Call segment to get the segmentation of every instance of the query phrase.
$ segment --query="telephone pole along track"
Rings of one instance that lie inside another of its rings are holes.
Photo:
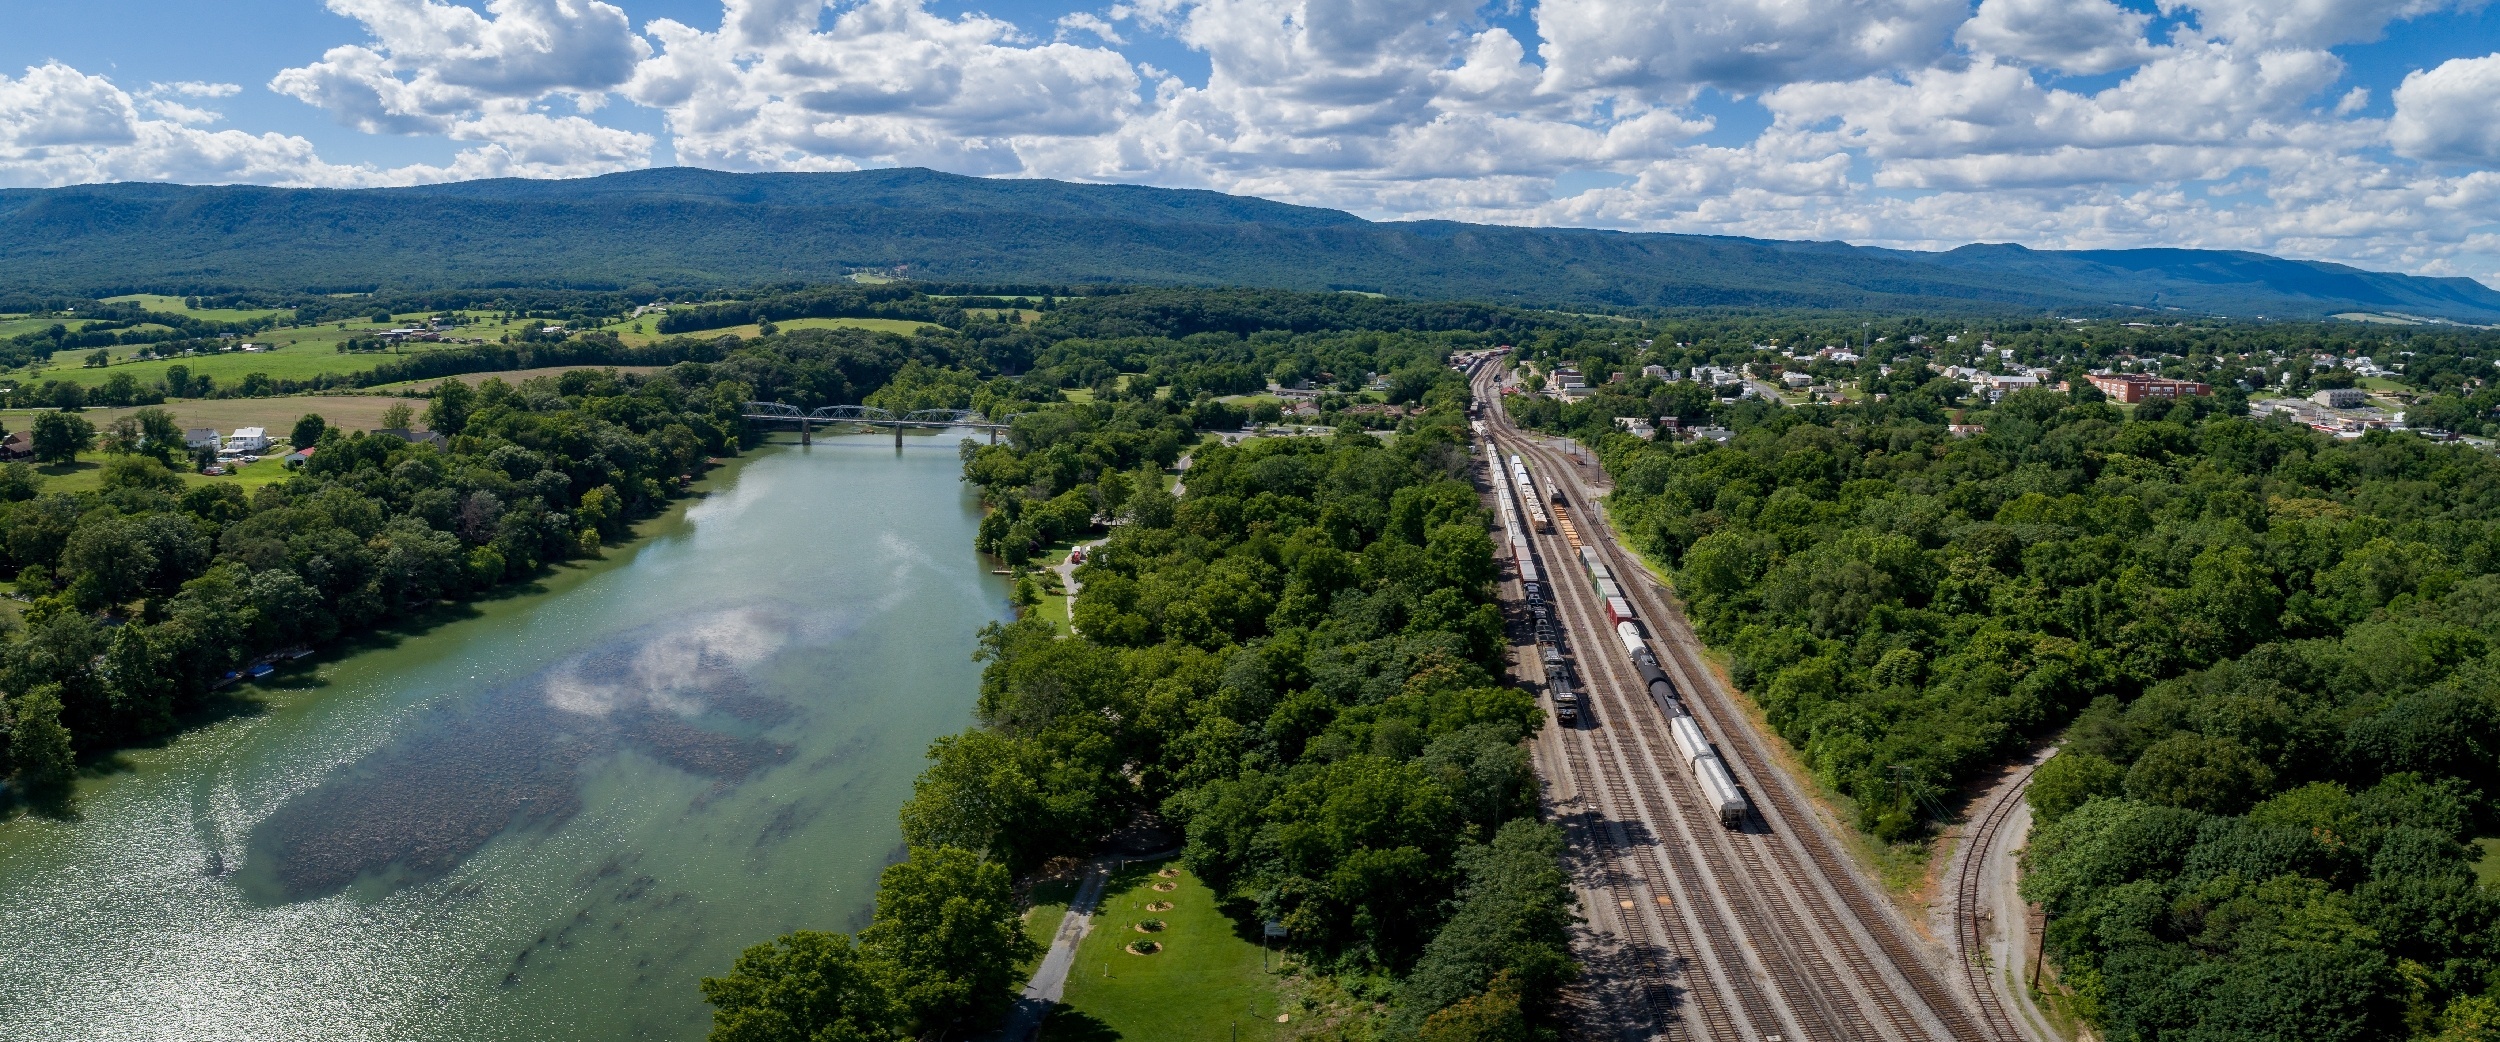
[[[1676,993],[1699,1017],[1652,998],[1659,1033],[1678,1038],[1811,1040],[1898,1039],[1908,1042],[2017,1042],[2025,1037],[1986,994],[1966,996],[1938,972],[1940,965],[1858,873],[1711,671],[1682,615],[1615,540],[1570,460],[1511,427],[1485,365],[1475,379],[1482,417],[1498,453],[1524,456],[1540,485],[1559,494],[1551,509],[1556,532],[1531,536],[1555,622],[1572,647],[1586,709],[1580,720],[1556,728],[1563,763],[1542,762],[1552,782],[1573,788],[1571,841],[1601,874],[1620,915],[1627,942],[1663,949],[1677,970]],[[1672,707],[1651,696],[1580,563],[1583,546],[1609,566],[1676,698],[1710,739],[1750,802],[1738,828],[1723,827],[1666,727]],[[1498,485],[1505,472],[1498,458],[1488,470]]]

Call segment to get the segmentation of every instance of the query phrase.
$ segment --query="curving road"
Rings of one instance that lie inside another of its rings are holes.
[[[1475,379],[1484,418],[1501,453],[1523,455],[1540,484],[1561,489],[1568,503],[1555,510],[1556,533],[1532,535],[1547,595],[1586,705],[1579,723],[1548,728],[1534,748],[1553,809],[1569,840],[1571,865],[1591,923],[1577,952],[1590,971],[1576,1003],[1586,1037],[1756,1040],[1882,1039],[1909,1042],[2012,1042],[2031,1038],[1992,995],[1972,992],[1987,975],[1960,973],[1955,958],[1920,939],[1856,867],[1803,788],[1775,765],[1772,749],[1710,667],[1678,606],[1642,565],[1618,546],[1598,505],[1603,479],[1594,464],[1512,426],[1500,407],[1489,364]],[[1578,546],[1596,547],[1641,618],[1660,663],[1756,808],[1740,829],[1724,828],[1700,802],[1697,784],[1673,749],[1662,709],[1647,696],[1579,565]],[[1521,673],[1541,681],[1542,666],[1532,645],[1523,656]],[[1515,568],[1504,592],[1518,606]]]

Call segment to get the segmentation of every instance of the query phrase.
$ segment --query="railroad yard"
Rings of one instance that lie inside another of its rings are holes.
[[[1999,831],[2020,791],[1974,813],[1972,857],[1957,862],[1950,949],[1919,937],[1851,860],[1708,664],[1682,613],[1641,564],[1618,546],[1597,505],[1596,468],[1511,425],[1497,401],[1494,364],[1480,360],[1470,375],[1480,404],[1479,478],[1503,531],[1494,538],[1506,567],[1502,592],[1513,626],[1515,675],[1536,687],[1557,718],[1533,746],[1551,810],[1569,838],[1568,861],[1588,919],[1577,954],[1586,969],[1574,1003],[1583,1038],[1756,1040],[2027,1040],[2037,1036],[2004,1008],[1982,953],[1998,934],[1980,900],[1979,874],[2001,868]]]

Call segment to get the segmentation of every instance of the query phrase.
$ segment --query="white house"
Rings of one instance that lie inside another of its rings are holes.
[[[197,449],[205,448],[214,451],[223,449],[222,438],[214,428],[196,428],[185,430],[185,443],[188,448]]]
[[[227,440],[225,448],[232,451],[247,453],[257,453],[268,449],[271,443],[264,428],[258,427],[237,428]]]

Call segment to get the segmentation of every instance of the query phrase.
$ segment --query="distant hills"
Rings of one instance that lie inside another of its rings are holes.
[[[1311,290],[1337,289],[1561,307],[2007,308],[2085,313],[2118,309],[2291,318],[2360,311],[2500,323],[2500,293],[2469,279],[2408,276],[2238,252],[2187,250],[2049,251],[1979,244],[1941,253],[1728,237],[1366,220],[1347,213],[1201,191],[965,177],[924,170],[750,174],[667,168],[572,180],[498,179],[399,189],[319,190],[131,184],[0,191],[0,290],[83,294],[511,286],[662,290],[830,280],[866,268],[954,282],[1212,284]]]

